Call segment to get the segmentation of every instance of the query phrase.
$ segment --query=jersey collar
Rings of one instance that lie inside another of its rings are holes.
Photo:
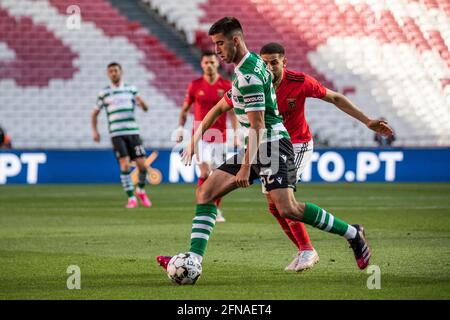
[[[121,81],[118,86],[116,86],[112,83],[110,83],[110,86],[112,89],[119,88],[123,87],[124,83],[125,82]]]
[[[235,71],[239,71],[238,70],[250,55],[251,54],[249,50],[247,53],[236,66],[235,69]]]

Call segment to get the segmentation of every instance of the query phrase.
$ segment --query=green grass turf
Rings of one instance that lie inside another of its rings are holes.
[[[274,219],[267,211],[259,186],[236,191],[224,200],[223,208],[228,222],[216,226],[203,263],[203,275],[195,286],[173,286],[155,261],[155,256],[162,254],[174,254],[188,249],[191,222],[194,212],[194,187],[190,185],[163,185],[149,187],[154,208],[123,209],[125,198],[119,185],[1,186],[0,191],[0,299],[432,299],[450,299],[450,184],[302,184],[296,194],[297,198],[316,203],[351,223],[364,223],[373,252],[372,263],[381,267],[381,290],[369,290],[366,285],[368,274],[357,269],[352,252],[345,241],[339,237],[308,227],[314,245],[319,253],[321,260],[313,269],[304,273],[287,273],[282,270],[290,261],[295,250]],[[68,290],[66,286],[68,265],[78,265],[81,269],[81,290]]]

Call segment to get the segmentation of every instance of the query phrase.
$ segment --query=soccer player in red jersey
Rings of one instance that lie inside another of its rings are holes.
[[[219,62],[216,54],[210,51],[204,51],[201,57],[201,67],[203,71],[202,77],[192,81],[189,85],[179,118],[179,126],[177,134],[177,143],[183,142],[183,130],[190,108],[194,103],[194,133],[199,124],[208,112],[224,95],[231,87],[231,82],[221,77],[218,71],[219,66]],[[198,146],[200,176],[198,180],[198,186],[201,186],[213,170],[222,164],[226,159],[226,153],[227,149],[226,142],[226,114],[223,114],[217,121],[204,135]],[[237,123],[233,112],[229,112],[232,125],[235,131],[237,127]],[[225,219],[219,209],[216,221],[224,223]],[[219,206],[221,199],[217,199],[216,205]],[[234,143],[236,146],[236,134]]]
[[[289,133],[294,149],[298,181],[305,168],[310,162],[313,151],[313,144],[312,135],[305,117],[305,98],[318,98],[333,104],[341,110],[364,124],[370,129],[385,134],[392,134],[385,121],[375,120],[370,119],[346,97],[325,87],[315,79],[307,74],[286,69],[287,60],[283,46],[277,43],[268,43],[261,48],[260,55],[273,75],[273,82],[277,98],[278,109],[283,118],[283,123]],[[291,241],[297,246],[298,251],[293,260],[284,270],[290,270],[301,271],[312,268],[319,260],[318,255],[311,243],[307,230],[302,222],[292,220],[281,216],[269,195],[262,184],[263,191],[267,198],[269,209]],[[224,98],[228,105],[233,105],[228,93]]]
[[[240,187],[248,187],[258,175],[266,187],[269,204],[275,204],[276,213],[281,217],[303,222],[323,231],[340,235],[346,239],[353,251],[358,267],[362,270],[368,266],[371,254],[365,235],[363,226],[357,224],[351,225],[316,205],[308,202],[304,203],[296,201],[293,195],[298,169],[295,165],[295,157],[290,138],[280,138],[281,142],[273,157],[277,162],[284,165],[284,172],[271,173],[271,168],[265,170],[255,154],[260,145],[259,135],[261,131],[271,132],[275,130],[290,135],[283,119],[279,116],[275,88],[268,80],[275,82],[279,88],[287,77],[284,72],[284,50],[275,53],[281,66],[281,74],[275,75],[277,62],[272,59],[267,62],[273,74],[267,72],[263,59],[249,52],[244,44],[242,27],[235,17],[224,17],[213,24],[209,31],[217,53],[225,62],[234,64],[236,68],[233,77],[233,87],[207,114],[182,155],[186,165],[190,165],[193,155],[197,153],[195,146],[205,131],[213,125],[220,115],[232,109],[240,116],[239,122],[248,128],[249,140],[247,150],[233,157],[214,172],[206,184],[202,186],[197,194],[196,219],[193,224],[205,224],[193,227],[191,237],[191,247],[188,253],[201,263],[208,240],[214,225],[211,216],[215,216],[214,200],[221,195],[226,194]],[[334,104],[340,109],[364,123],[370,129],[385,135],[392,135],[392,130],[385,121],[371,120],[346,98],[342,95],[327,89],[322,94],[316,93],[317,97]],[[157,256],[157,262],[166,269],[170,256]],[[306,81],[294,76],[299,86]],[[246,88],[246,96],[242,93],[241,88]],[[281,185],[289,180],[290,185]],[[239,156],[244,159],[243,163],[239,161]],[[257,159],[255,165],[249,162]],[[264,110],[252,110],[252,108],[259,108]],[[276,160],[277,156],[284,161]],[[257,107],[251,107],[258,103]],[[296,265],[295,270],[299,270]],[[269,117],[265,118],[266,113]]]

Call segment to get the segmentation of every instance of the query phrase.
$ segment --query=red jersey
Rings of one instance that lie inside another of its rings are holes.
[[[306,120],[304,111],[305,107],[305,101],[307,97],[316,98],[323,98],[326,94],[326,88],[314,78],[302,72],[296,72],[285,69],[284,71],[283,78],[279,87],[276,91],[278,109],[283,118],[283,123],[287,130],[291,138],[292,143],[301,143],[308,142],[312,137],[308,124]],[[225,97],[228,104],[232,106],[232,102],[228,93]]]
[[[283,118],[283,123],[290,135],[292,143],[301,143],[308,142],[312,137],[308,124],[305,117],[305,101],[307,97],[316,98],[323,98],[326,94],[326,88],[314,78],[302,72],[296,72],[285,69],[284,72],[283,78],[279,87],[276,91],[278,109]]]
[[[212,85],[202,77],[192,81],[189,85],[185,99],[185,103],[190,104],[194,103],[194,117],[195,125],[194,130],[196,130],[199,123],[206,115],[209,111],[224,95],[231,87],[231,82],[219,76],[217,80]],[[213,125],[203,136],[203,141],[211,142],[226,143],[226,114],[222,114]],[[222,139],[221,141],[217,139],[217,129],[221,133]]]

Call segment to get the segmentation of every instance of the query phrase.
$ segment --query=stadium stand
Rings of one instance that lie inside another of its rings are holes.
[[[166,38],[170,37],[144,21],[145,9],[138,15],[128,6],[118,6],[116,1],[99,0],[95,1],[83,0],[71,1],[81,9],[81,28],[73,30],[66,26],[70,12],[66,1],[58,0],[24,1],[0,0],[0,119],[18,148],[82,148],[109,147],[104,116],[99,119],[100,129],[103,134],[102,143],[96,144],[92,141],[89,118],[98,91],[107,84],[105,65],[113,59],[123,63],[126,81],[137,85],[143,97],[150,102],[151,110],[146,114],[139,112],[138,119],[146,146],[172,148],[171,134],[177,123],[179,108],[188,82],[198,76],[198,67],[192,57],[190,45],[203,49],[212,47],[206,32],[211,23],[225,15],[235,15],[241,20],[250,49],[256,51],[267,41],[283,42],[287,50],[290,68],[309,73],[330,88],[345,92],[370,115],[387,118],[396,131],[396,145],[434,146],[450,144],[450,0],[230,0],[226,1],[212,0],[140,0],[149,8],[186,37],[187,45],[175,48]],[[356,122],[319,100],[309,100],[307,108],[307,116],[313,131],[334,146],[375,146],[372,133]]]
[[[125,79],[139,88],[142,96],[151,104],[151,112],[138,114],[138,119],[146,144],[155,147],[172,147],[171,132],[177,126],[178,112],[187,85],[197,74],[194,69],[139,23],[127,20],[120,12],[107,1],[92,1],[84,0],[74,1],[81,10],[82,23],[79,31],[66,28],[68,3],[60,0],[42,1],[22,1],[6,0],[0,2],[1,27],[0,38],[0,57],[6,57],[0,63],[0,118],[3,124],[15,141],[15,146],[21,148],[76,148],[109,147],[110,143],[107,134],[105,116],[100,117],[99,126],[104,138],[99,145],[91,141],[90,114],[98,93],[108,82],[105,65],[111,61],[120,61],[124,67]]]
[[[210,45],[206,33],[211,23],[225,15],[236,15],[244,25],[247,42],[252,50],[257,51],[262,44],[269,41],[282,42],[287,49],[290,67],[313,75],[330,88],[353,92],[348,96],[371,115],[386,117],[395,129],[398,137],[398,145],[448,145],[450,128],[450,50],[450,2],[429,0],[424,1],[404,0],[394,1],[368,0],[233,0],[224,2],[215,0],[198,0],[187,3],[181,0],[167,2],[143,0],[186,34],[188,40],[202,48]],[[307,115],[312,128],[333,145],[343,146],[362,145],[371,145],[370,139],[372,134],[353,121],[349,121],[346,116],[315,100],[310,100]]]

